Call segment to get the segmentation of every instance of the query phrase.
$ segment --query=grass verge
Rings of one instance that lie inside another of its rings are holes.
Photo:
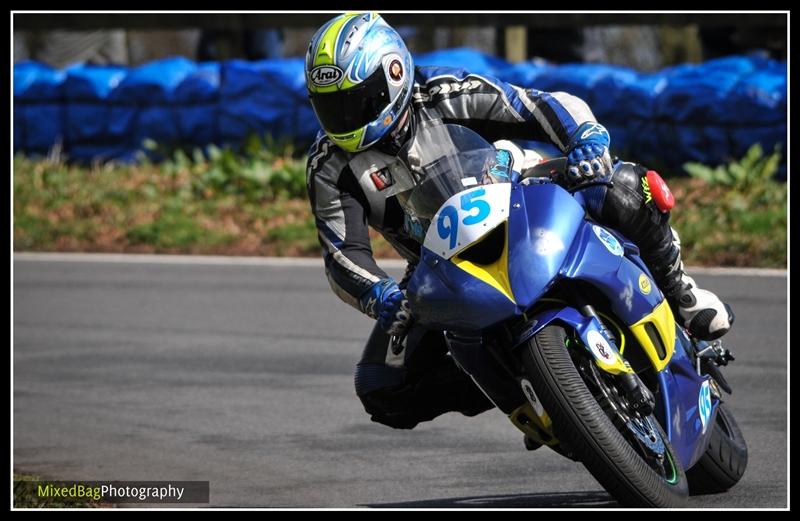
[[[14,158],[14,250],[23,251],[163,253],[272,256],[319,256],[319,244],[304,185],[305,158],[293,158],[290,152],[255,148],[248,157],[238,156],[226,150],[212,149],[209,153],[190,156],[180,151],[170,160],[157,165],[146,161],[134,165],[108,164],[83,167],[60,162]],[[787,185],[773,182],[744,184],[711,182],[698,176],[668,180],[677,202],[670,221],[681,235],[685,263],[695,265],[739,266],[785,268],[787,255]],[[375,257],[398,257],[392,248],[377,233],[372,232]]]

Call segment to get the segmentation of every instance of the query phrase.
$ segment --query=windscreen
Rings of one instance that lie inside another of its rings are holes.
[[[407,227],[415,239],[421,240],[432,219],[444,202],[454,195],[474,186],[493,183],[510,181],[509,161],[503,159],[494,147],[472,130],[462,126],[439,123],[420,128],[414,137],[398,154],[407,170],[396,181],[396,194],[406,214]]]

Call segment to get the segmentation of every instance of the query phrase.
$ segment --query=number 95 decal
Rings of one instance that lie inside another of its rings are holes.
[[[510,190],[510,183],[502,183],[478,187],[455,195],[446,201],[434,218],[435,225],[430,227],[426,236],[424,246],[438,255],[448,258],[478,240],[508,217]]]
[[[462,224],[467,226],[477,224],[485,220],[489,215],[491,211],[491,206],[487,201],[479,198],[486,195],[485,187],[466,193],[460,197],[460,208],[468,213],[462,220]],[[440,239],[449,239],[449,249],[456,247],[459,228],[455,225],[459,217],[459,213],[455,206],[449,205],[441,209],[437,223],[437,228]],[[477,208],[477,213],[471,213]]]

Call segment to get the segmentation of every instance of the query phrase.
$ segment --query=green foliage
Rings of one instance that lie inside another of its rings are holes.
[[[184,212],[180,206],[173,203],[165,206],[151,222],[134,226],[125,234],[132,245],[145,244],[154,246],[160,249],[185,249],[195,245],[202,244],[209,246],[214,246],[228,242],[232,239],[229,235],[215,231],[204,229],[199,225],[194,217]]]
[[[252,202],[273,200],[279,197],[298,198],[306,196],[305,175],[305,163],[294,158],[294,147],[288,142],[277,142],[269,136],[263,138],[252,134],[245,142],[239,152],[229,147],[208,146],[203,150],[195,149],[189,154],[180,148],[170,153],[163,151],[158,152],[162,154],[168,154],[168,159],[158,164],[167,176],[174,177],[183,172],[191,172],[192,190],[196,195],[207,198],[219,195],[236,195]],[[155,144],[149,143],[148,149],[159,151]]]
[[[720,165],[714,168],[698,163],[685,163],[684,168],[689,175],[695,178],[700,179],[711,185],[721,185],[743,194],[758,194],[770,188],[773,184],[774,176],[778,169],[781,158],[780,147],[777,146],[772,154],[765,156],[760,143],[755,143],[748,150],[742,160],[730,162],[726,165]]]
[[[33,160],[20,155],[14,158],[14,242],[16,250],[82,250],[119,251],[131,248],[135,251],[196,251],[223,252],[237,241],[241,243],[238,251],[271,251],[270,238],[263,236],[273,228],[297,222],[296,210],[309,213],[307,201],[299,205],[291,201],[305,199],[305,157],[295,158],[292,146],[254,137],[246,142],[239,154],[229,148],[209,147],[205,150],[165,150],[153,142],[144,143],[149,155],[143,153],[136,164],[105,163],[88,166],[66,163],[61,160]],[[169,159],[156,163],[150,157],[164,157],[169,151]],[[277,236],[275,240],[286,246],[291,239]],[[284,202],[296,213],[288,216],[280,212],[288,206]]]
[[[319,246],[316,227],[313,218],[309,218],[299,223],[289,223],[274,229],[267,233],[267,239],[273,242],[277,245],[277,254],[281,255],[287,252],[290,247],[294,247],[298,251],[305,254],[317,253],[319,250]]]
[[[688,263],[731,265],[776,266],[785,267],[787,255],[787,185],[773,179],[782,158],[777,148],[771,155],[765,157],[759,144],[754,144],[741,160],[714,167],[689,162],[683,166],[693,179],[689,180],[691,185],[684,197],[679,199],[679,207],[672,212],[672,221],[681,236]]]
[[[774,152],[768,156],[764,156],[763,148],[757,143],[751,146],[741,161],[735,161],[714,168],[697,163],[686,163],[683,168],[693,177],[713,186],[721,186],[728,189],[723,206],[733,211],[743,211],[756,207],[775,205],[785,205],[787,191],[784,183],[777,182],[773,179],[781,161],[780,149],[776,146]]]

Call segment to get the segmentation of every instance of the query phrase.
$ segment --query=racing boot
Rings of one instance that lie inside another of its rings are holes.
[[[685,273],[680,253],[680,239],[676,231],[672,229],[673,240],[668,262],[669,269],[662,271],[663,277],[658,277],[657,281],[672,309],[675,316],[695,338],[709,341],[717,339],[728,332],[735,318],[732,308],[727,304],[722,302],[717,295],[707,290],[700,289],[694,279]]]

